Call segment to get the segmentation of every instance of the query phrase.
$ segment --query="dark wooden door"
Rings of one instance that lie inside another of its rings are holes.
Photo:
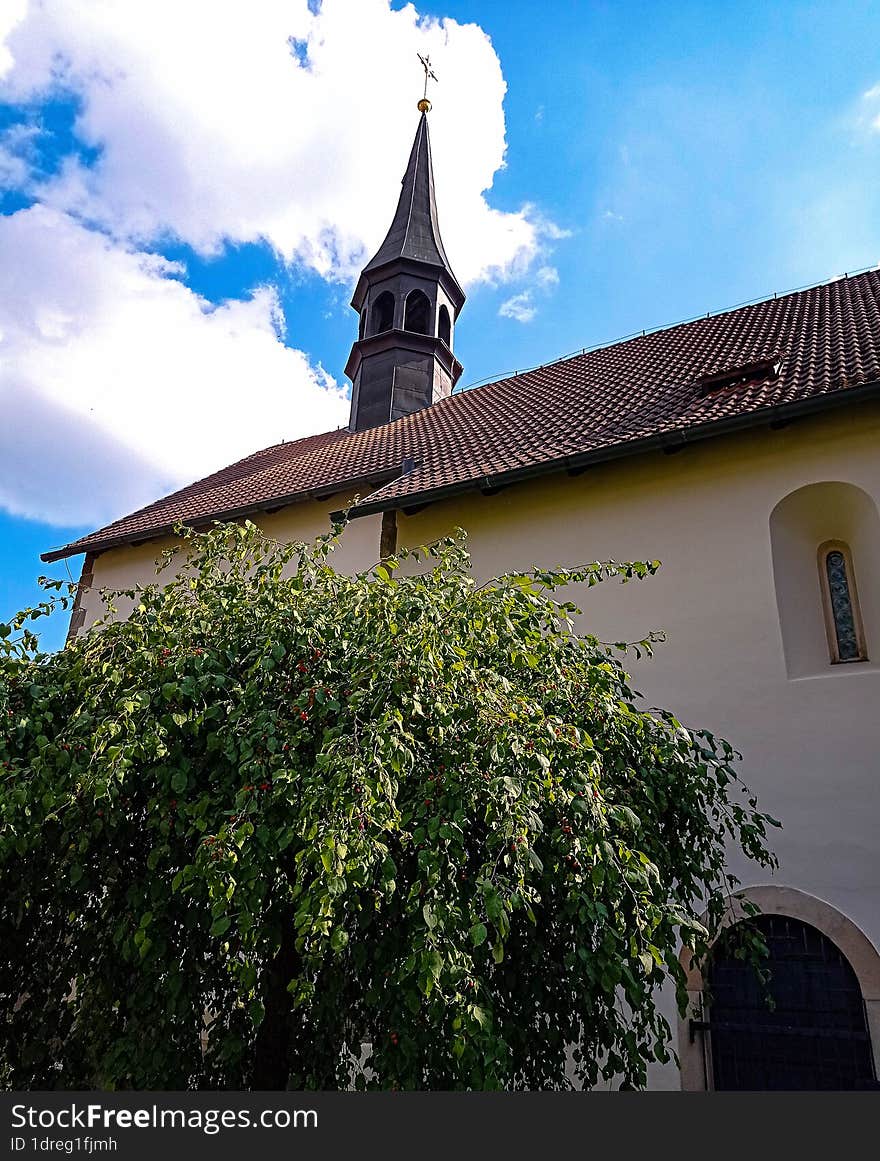
[[[712,957],[709,975],[711,1004],[708,1023],[715,1090],[853,1090],[877,1087],[864,1006],[856,975],[834,943],[812,926],[785,916],[762,916],[755,920],[768,946],[770,982],[762,986],[752,966],[734,956],[735,939],[721,940]],[[767,1005],[767,992],[774,1000],[773,1008]]]

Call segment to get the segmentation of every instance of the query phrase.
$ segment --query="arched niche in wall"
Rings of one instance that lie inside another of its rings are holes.
[[[441,305],[439,310],[438,321],[438,336],[447,346],[451,346],[451,323],[449,311],[445,305]]]
[[[864,1024],[874,1062],[880,1059],[880,953],[863,931],[845,915],[827,902],[793,888],[767,885],[748,888],[737,894],[723,927],[729,928],[746,918],[741,900],[747,900],[758,907],[762,917],[771,920],[775,917],[792,920],[792,927],[804,926],[818,933],[845,962],[846,968],[854,977],[863,1005]],[[688,1011],[679,1019],[678,1042],[682,1090],[703,1091],[716,1088],[713,1070],[712,1009],[708,1002],[707,977],[712,965],[695,963],[689,949],[684,949],[679,960],[687,975]],[[761,1039],[760,1023],[773,1023],[773,1011],[759,1012],[755,1035]],[[833,1055],[842,1044],[846,1052],[846,1034],[828,1037]],[[728,1031],[745,1032],[741,1016]],[[874,1078],[865,1082],[864,1087],[876,1087],[876,1063],[873,1068]],[[820,1042],[824,1037],[821,1030],[814,1040]],[[801,1036],[805,1045],[810,1037],[805,1034]]]
[[[776,505],[769,519],[774,583],[787,675],[791,679],[877,669],[880,656],[880,514],[872,497],[858,486],[834,480],[807,485],[787,495]],[[843,546],[850,581],[849,590],[863,648],[858,657],[850,658],[855,664],[840,664],[839,651],[835,651],[834,624],[830,602],[825,549],[829,546]]]

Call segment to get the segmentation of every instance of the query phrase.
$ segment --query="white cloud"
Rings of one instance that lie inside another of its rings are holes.
[[[326,0],[315,14],[304,0],[131,0],[32,0],[22,20],[20,0],[0,22],[2,94],[10,101],[37,101],[57,91],[76,93],[81,103],[76,135],[101,153],[94,167],[69,157],[61,173],[40,193],[43,200],[112,232],[116,237],[144,244],[171,233],[207,254],[230,242],[266,239],[285,260],[303,263],[327,277],[350,279],[366,254],[377,247],[390,220],[417,117],[414,106],[421,89],[417,51],[430,53],[439,77],[431,126],[442,229],[453,266],[463,282],[520,275],[555,231],[529,205],[513,213],[490,207],[484,195],[504,161],[505,131],[502,102],[506,87],[497,54],[479,26],[421,16],[411,4],[393,11],[388,0]]]
[[[58,524],[102,523],[268,444],[346,423],[349,409],[343,392],[301,352],[282,345],[278,304],[271,288],[257,289],[251,298],[210,305],[179,281],[180,269],[159,256],[115,244],[55,209],[37,206],[0,219],[0,403],[6,421],[0,426],[0,505],[17,514]]]
[[[35,126],[22,123],[13,123],[0,136],[0,189],[14,189],[21,190],[27,186],[31,177],[31,160],[33,156],[35,139],[40,136],[40,130]]]
[[[559,285],[559,274],[555,267],[546,264],[538,268],[534,275],[533,283],[531,287],[505,300],[498,309],[499,316],[512,319],[521,323],[527,323],[533,320],[537,313],[538,307],[535,301],[535,295],[547,296]]]
[[[24,18],[27,10],[28,0],[4,0],[0,8],[0,79],[11,70],[13,63],[13,58],[5,43],[10,34]]]
[[[537,312],[537,308],[534,304],[531,291],[524,291],[509,298],[500,305],[498,312],[499,316],[509,318],[522,323],[531,322]]]
[[[9,149],[0,140],[0,190],[20,188],[28,178],[28,168],[23,158],[13,151]]]
[[[0,0],[0,100],[27,108],[27,117],[0,137],[0,187],[23,189],[37,204],[0,220],[0,398],[8,422],[0,426],[0,508],[57,524],[100,524],[265,445],[342,424],[349,414],[344,392],[301,351],[285,346],[279,304],[271,287],[257,288],[251,296],[212,306],[185,286],[185,272],[151,251],[173,237],[211,255],[230,243],[264,240],[287,262],[305,266],[334,281],[348,282],[381,241],[391,217],[416,123],[415,101],[422,90],[416,52],[429,52],[440,80],[430,121],[442,231],[454,269],[463,282],[523,279],[562,232],[529,203],[512,212],[494,209],[485,198],[505,156],[504,78],[491,42],[479,26],[421,16],[411,4],[394,11],[387,0],[325,0],[316,13],[306,0],[28,0]],[[76,138],[98,158],[87,166],[72,153],[50,179],[40,173],[41,105],[71,95],[77,100]],[[508,300],[500,312],[525,322],[535,313],[531,289]],[[534,275],[533,289],[544,293],[556,282],[556,271],[545,264]]]
[[[880,132],[880,83],[872,87],[862,94],[862,100],[868,111],[869,125],[870,129],[876,132]]]

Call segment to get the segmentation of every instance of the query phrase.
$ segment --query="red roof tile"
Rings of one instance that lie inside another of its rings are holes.
[[[50,560],[164,534],[176,523],[232,517],[313,496],[373,488],[359,506],[360,512],[413,505],[468,486],[499,484],[517,475],[545,473],[581,462],[631,453],[651,443],[702,437],[795,410],[839,403],[865,394],[857,389],[880,384],[880,271],[874,270],[586,352],[458,394],[389,424],[354,434],[342,429],[270,447],[42,558]],[[702,382],[710,376],[764,361],[778,369],[730,386]],[[403,460],[415,460],[415,468],[403,475]]]

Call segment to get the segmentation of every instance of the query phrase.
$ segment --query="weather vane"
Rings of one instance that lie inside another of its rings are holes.
[[[427,96],[427,87],[429,79],[437,82],[438,80],[432,68],[429,56],[416,53],[424,70],[425,76],[423,96],[418,103],[418,108],[420,112],[425,113],[431,110],[431,103]]]

